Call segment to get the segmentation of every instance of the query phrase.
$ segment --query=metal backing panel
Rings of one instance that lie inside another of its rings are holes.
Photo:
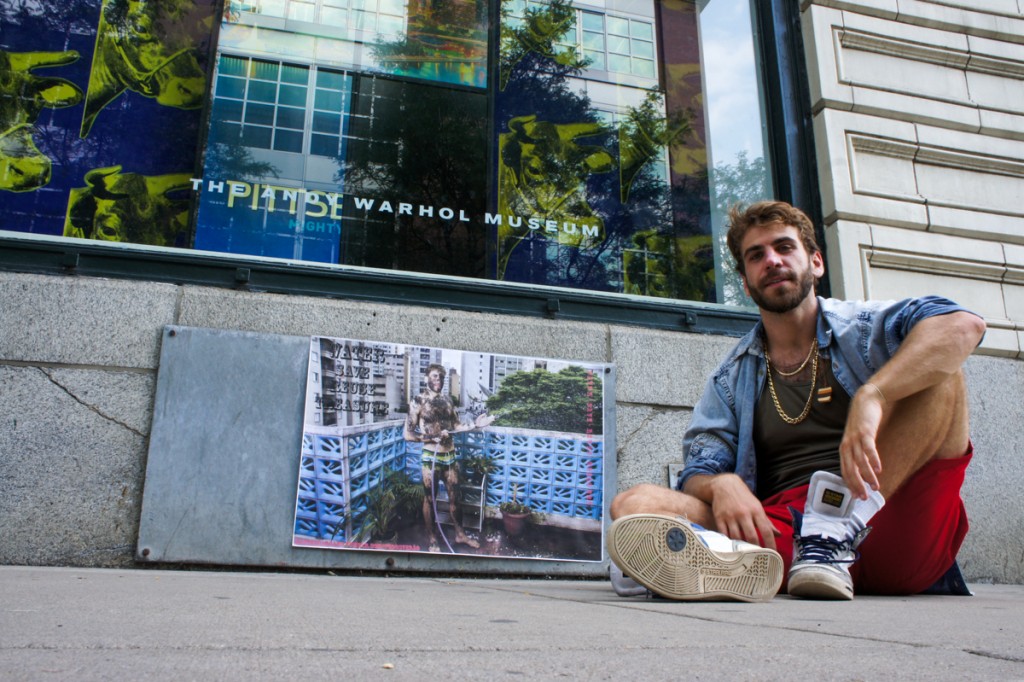
[[[414,553],[298,548],[291,547],[302,435],[305,388],[310,338],[171,326],[164,329],[136,558],[142,562],[396,571],[596,576],[605,574],[607,563],[503,559]],[[605,452],[613,459],[605,464],[605,511],[615,489],[614,370],[605,378]]]

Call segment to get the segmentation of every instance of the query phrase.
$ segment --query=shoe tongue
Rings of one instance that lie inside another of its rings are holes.
[[[810,512],[821,516],[843,518],[848,516],[852,502],[854,498],[840,477],[832,475],[822,476],[824,472],[820,472],[813,477],[808,494],[807,507]]]
[[[847,520],[833,517],[814,514],[804,514],[800,530],[800,537],[819,536],[840,542],[848,540],[853,533]]]

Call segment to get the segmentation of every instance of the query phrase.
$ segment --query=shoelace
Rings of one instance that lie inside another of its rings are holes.
[[[853,564],[860,556],[859,551],[854,550],[851,541],[839,541],[819,535],[799,537],[795,538],[799,544],[798,561],[811,561],[817,563],[840,564],[844,563]],[[853,552],[853,559],[839,559],[838,556],[846,552]]]

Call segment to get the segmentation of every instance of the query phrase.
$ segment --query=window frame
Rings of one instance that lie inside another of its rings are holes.
[[[747,332],[758,318],[756,311],[719,304],[580,290],[548,286],[333,265],[130,244],[104,244],[60,237],[11,232],[0,236],[0,271],[98,277],[218,287],[250,291],[349,299],[370,302],[547,318],[737,336]],[[798,6],[785,0],[769,0],[753,3],[759,56],[763,65],[772,172],[777,197],[805,209],[818,227],[820,243],[824,245],[812,132],[808,77],[803,55]],[[817,291],[827,296],[829,283],[823,280]]]

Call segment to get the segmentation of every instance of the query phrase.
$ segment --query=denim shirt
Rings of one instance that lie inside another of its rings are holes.
[[[751,331],[742,338],[708,380],[703,394],[694,409],[690,425],[683,437],[685,466],[676,483],[676,489],[681,490],[690,476],[736,473],[754,493],[757,479],[753,434],[756,405],[766,380],[762,324],[760,320]],[[957,304],[945,298],[930,296],[898,301],[845,301],[818,297],[819,311],[816,334],[821,358],[830,360],[835,379],[851,396],[891,358],[913,326],[923,319],[965,310]]]

